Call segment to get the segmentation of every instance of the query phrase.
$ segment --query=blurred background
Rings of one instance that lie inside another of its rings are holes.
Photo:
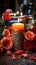
[[[22,13],[26,14],[24,13],[28,14],[32,14],[33,10],[35,10],[36,12],[36,0],[0,0],[0,17],[2,13],[3,12],[7,9],[9,8],[13,10],[13,11],[17,11],[17,10],[21,11],[25,11]]]

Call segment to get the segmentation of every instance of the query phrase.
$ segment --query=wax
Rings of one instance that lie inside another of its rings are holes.
[[[15,51],[21,49],[22,49],[22,45],[24,40],[24,33],[23,35],[24,31],[24,24],[22,23],[17,22],[19,23],[13,23],[12,26],[12,38],[14,45],[14,49]]]
[[[12,30],[17,31],[24,31],[24,24],[22,23],[13,23],[12,26]]]

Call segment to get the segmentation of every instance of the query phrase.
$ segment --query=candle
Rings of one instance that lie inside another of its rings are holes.
[[[16,14],[19,14],[19,11],[17,11]]]
[[[24,40],[24,33],[23,35],[24,29],[24,24],[22,23],[13,23],[12,26],[12,38],[14,45],[14,47],[15,51],[21,49],[22,49],[22,45]]]
[[[17,31],[24,31],[24,24],[22,23],[13,23],[12,26],[12,30]]]
[[[19,23],[19,17],[17,22]]]
[[[17,11],[16,14],[16,16],[19,16],[19,11]]]
[[[14,13],[14,16],[16,16],[16,13]]]
[[[22,16],[23,14],[21,11],[20,15]]]

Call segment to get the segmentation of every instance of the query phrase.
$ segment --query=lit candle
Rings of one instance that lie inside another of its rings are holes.
[[[13,23],[12,26],[12,38],[14,45],[14,47],[15,51],[21,49],[23,48],[21,47],[24,39],[24,33],[23,35],[24,29],[24,24],[23,23],[19,23],[19,19],[18,17],[18,22],[17,23]]]
[[[23,16],[23,13],[21,11],[20,15]]]
[[[23,23],[19,23],[19,17],[17,23],[13,23],[12,26],[12,30],[17,31],[24,31],[24,24]]]
[[[19,14],[19,11],[17,11],[16,14]]]
[[[16,13],[14,13],[14,16],[16,16]]]
[[[17,22],[19,23],[19,17]]]
[[[16,16],[19,16],[19,11],[17,11],[16,14]]]
[[[24,31],[24,24],[22,23],[13,23],[12,26],[12,30],[17,31]]]

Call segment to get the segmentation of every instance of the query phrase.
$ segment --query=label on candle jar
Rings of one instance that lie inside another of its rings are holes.
[[[15,50],[21,49],[21,48],[23,41],[24,37],[23,39],[23,33],[21,32],[12,32],[12,36],[14,45]]]

